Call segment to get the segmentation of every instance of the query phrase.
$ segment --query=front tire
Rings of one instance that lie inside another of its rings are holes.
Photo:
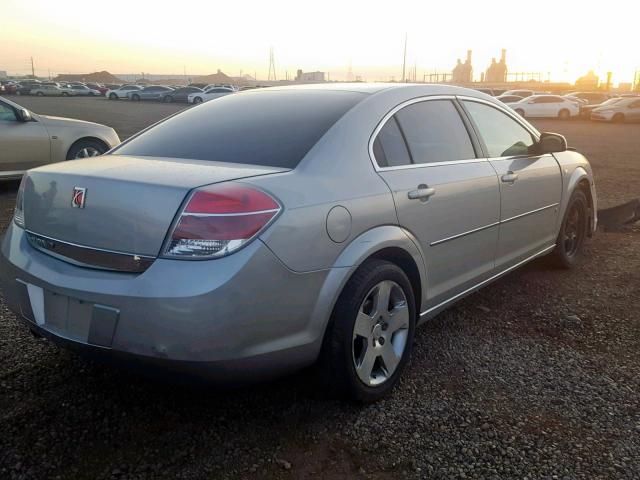
[[[516,109],[515,112],[519,115],[524,118],[525,117],[525,113],[524,110],[520,109]]]
[[[327,329],[317,367],[319,375],[325,389],[340,397],[347,397],[360,402],[371,402],[379,400],[390,392],[397,383],[411,355],[416,319],[415,297],[411,284],[404,271],[394,264],[383,260],[371,259],[360,266],[345,286],[337,301]]]
[[[203,99],[200,97],[196,97],[193,99],[193,103],[195,104],[199,104],[203,102]]]
[[[118,100],[118,98],[117,94],[113,93],[111,93],[108,98],[110,99],[108,100]]]
[[[38,92],[37,91],[36,96],[40,96],[40,97],[44,96],[43,92]]]
[[[134,101],[140,101],[140,96],[138,94],[134,94],[131,96],[131,100]]]
[[[569,201],[552,256],[553,263],[559,267],[568,269],[573,267],[580,259],[588,232],[589,226],[589,204],[585,194],[582,190],[578,189],[573,192]]]
[[[87,158],[98,156],[106,152],[108,148],[105,144],[96,140],[88,139],[83,139],[74,143],[69,150],[66,157],[67,160]]]
[[[570,118],[570,114],[569,110],[565,109],[561,109],[558,114],[558,118],[562,120],[567,120]]]
[[[173,97],[169,95],[163,97],[163,102],[166,103],[171,103],[173,101]]]

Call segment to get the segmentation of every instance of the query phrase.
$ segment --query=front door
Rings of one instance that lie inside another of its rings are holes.
[[[440,304],[489,277],[493,271],[495,248],[497,244],[500,201],[498,181],[492,166],[486,159],[478,157],[467,128],[452,98],[438,97],[412,101],[389,117],[374,141],[373,150],[380,174],[392,191],[400,225],[410,231],[419,241],[425,256],[427,279],[427,310],[434,309]]]
[[[35,120],[28,122],[24,122],[19,119],[17,110],[12,106],[0,100],[0,174],[6,175],[9,171],[18,173],[50,162],[50,142],[47,130],[41,123]]]
[[[553,245],[556,240],[556,229],[562,192],[562,179],[559,165],[551,154],[539,155],[532,153],[536,139],[530,131],[512,116],[494,106],[470,100],[463,100],[463,104],[475,126],[491,163],[495,169],[499,179],[501,199],[500,231],[495,265],[501,270],[509,267]]]

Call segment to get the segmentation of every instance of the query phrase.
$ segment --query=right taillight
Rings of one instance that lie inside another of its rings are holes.
[[[221,184],[195,190],[183,209],[163,250],[163,255],[167,257],[201,259],[221,257],[229,254],[240,248],[252,239],[276,217],[281,208],[276,200],[261,190],[237,184]]]
[[[27,177],[26,173],[22,178],[16,197],[14,215],[14,220],[15,224],[22,228],[25,228],[24,213],[24,191]]]

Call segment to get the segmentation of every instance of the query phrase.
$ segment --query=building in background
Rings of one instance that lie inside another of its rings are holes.
[[[471,61],[472,57],[472,50],[467,50],[467,56],[466,60],[463,64],[459,58],[457,61],[457,63],[452,72],[452,83],[471,83],[473,80],[473,70]]]
[[[325,72],[318,71],[310,72],[304,72],[300,69],[298,69],[295,79],[296,82],[325,82],[326,80],[325,76]]]
[[[506,82],[508,69],[506,63],[506,49],[502,49],[500,62],[496,62],[496,58],[492,58],[492,62],[486,72],[484,79],[485,82],[496,83],[501,83]]]
[[[594,90],[598,88],[599,84],[599,77],[595,74],[593,70],[589,70],[587,74],[577,79],[575,83],[576,87],[582,90]]]

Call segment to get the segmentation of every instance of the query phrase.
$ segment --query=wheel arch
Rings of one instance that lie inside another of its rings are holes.
[[[559,218],[558,231],[566,210],[569,200],[577,188],[583,191],[588,200],[589,208],[589,218],[590,224],[589,235],[591,236],[597,225],[597,206],[594,188],[589,173],[582,166],[578,166],[574,170],[568,180],[566,190],[567,194],[563,202]]]
[[[372,258],[387,260],[399,266],[407,275],[414,290],[414,296],[416,300],[416,313],[421,311],[422,303],[426,297],[426,275],[424,257],[417,241],[409,232],[397,225],[388,225],[374,228],[362,234],[350,242],[345,248],[334,264],[329,270],[318,295],[310,320],[311,331],[315,332],[316,344],[319,352],[328,325],[338,299],[346,284],[356,271],[363,263]]]

